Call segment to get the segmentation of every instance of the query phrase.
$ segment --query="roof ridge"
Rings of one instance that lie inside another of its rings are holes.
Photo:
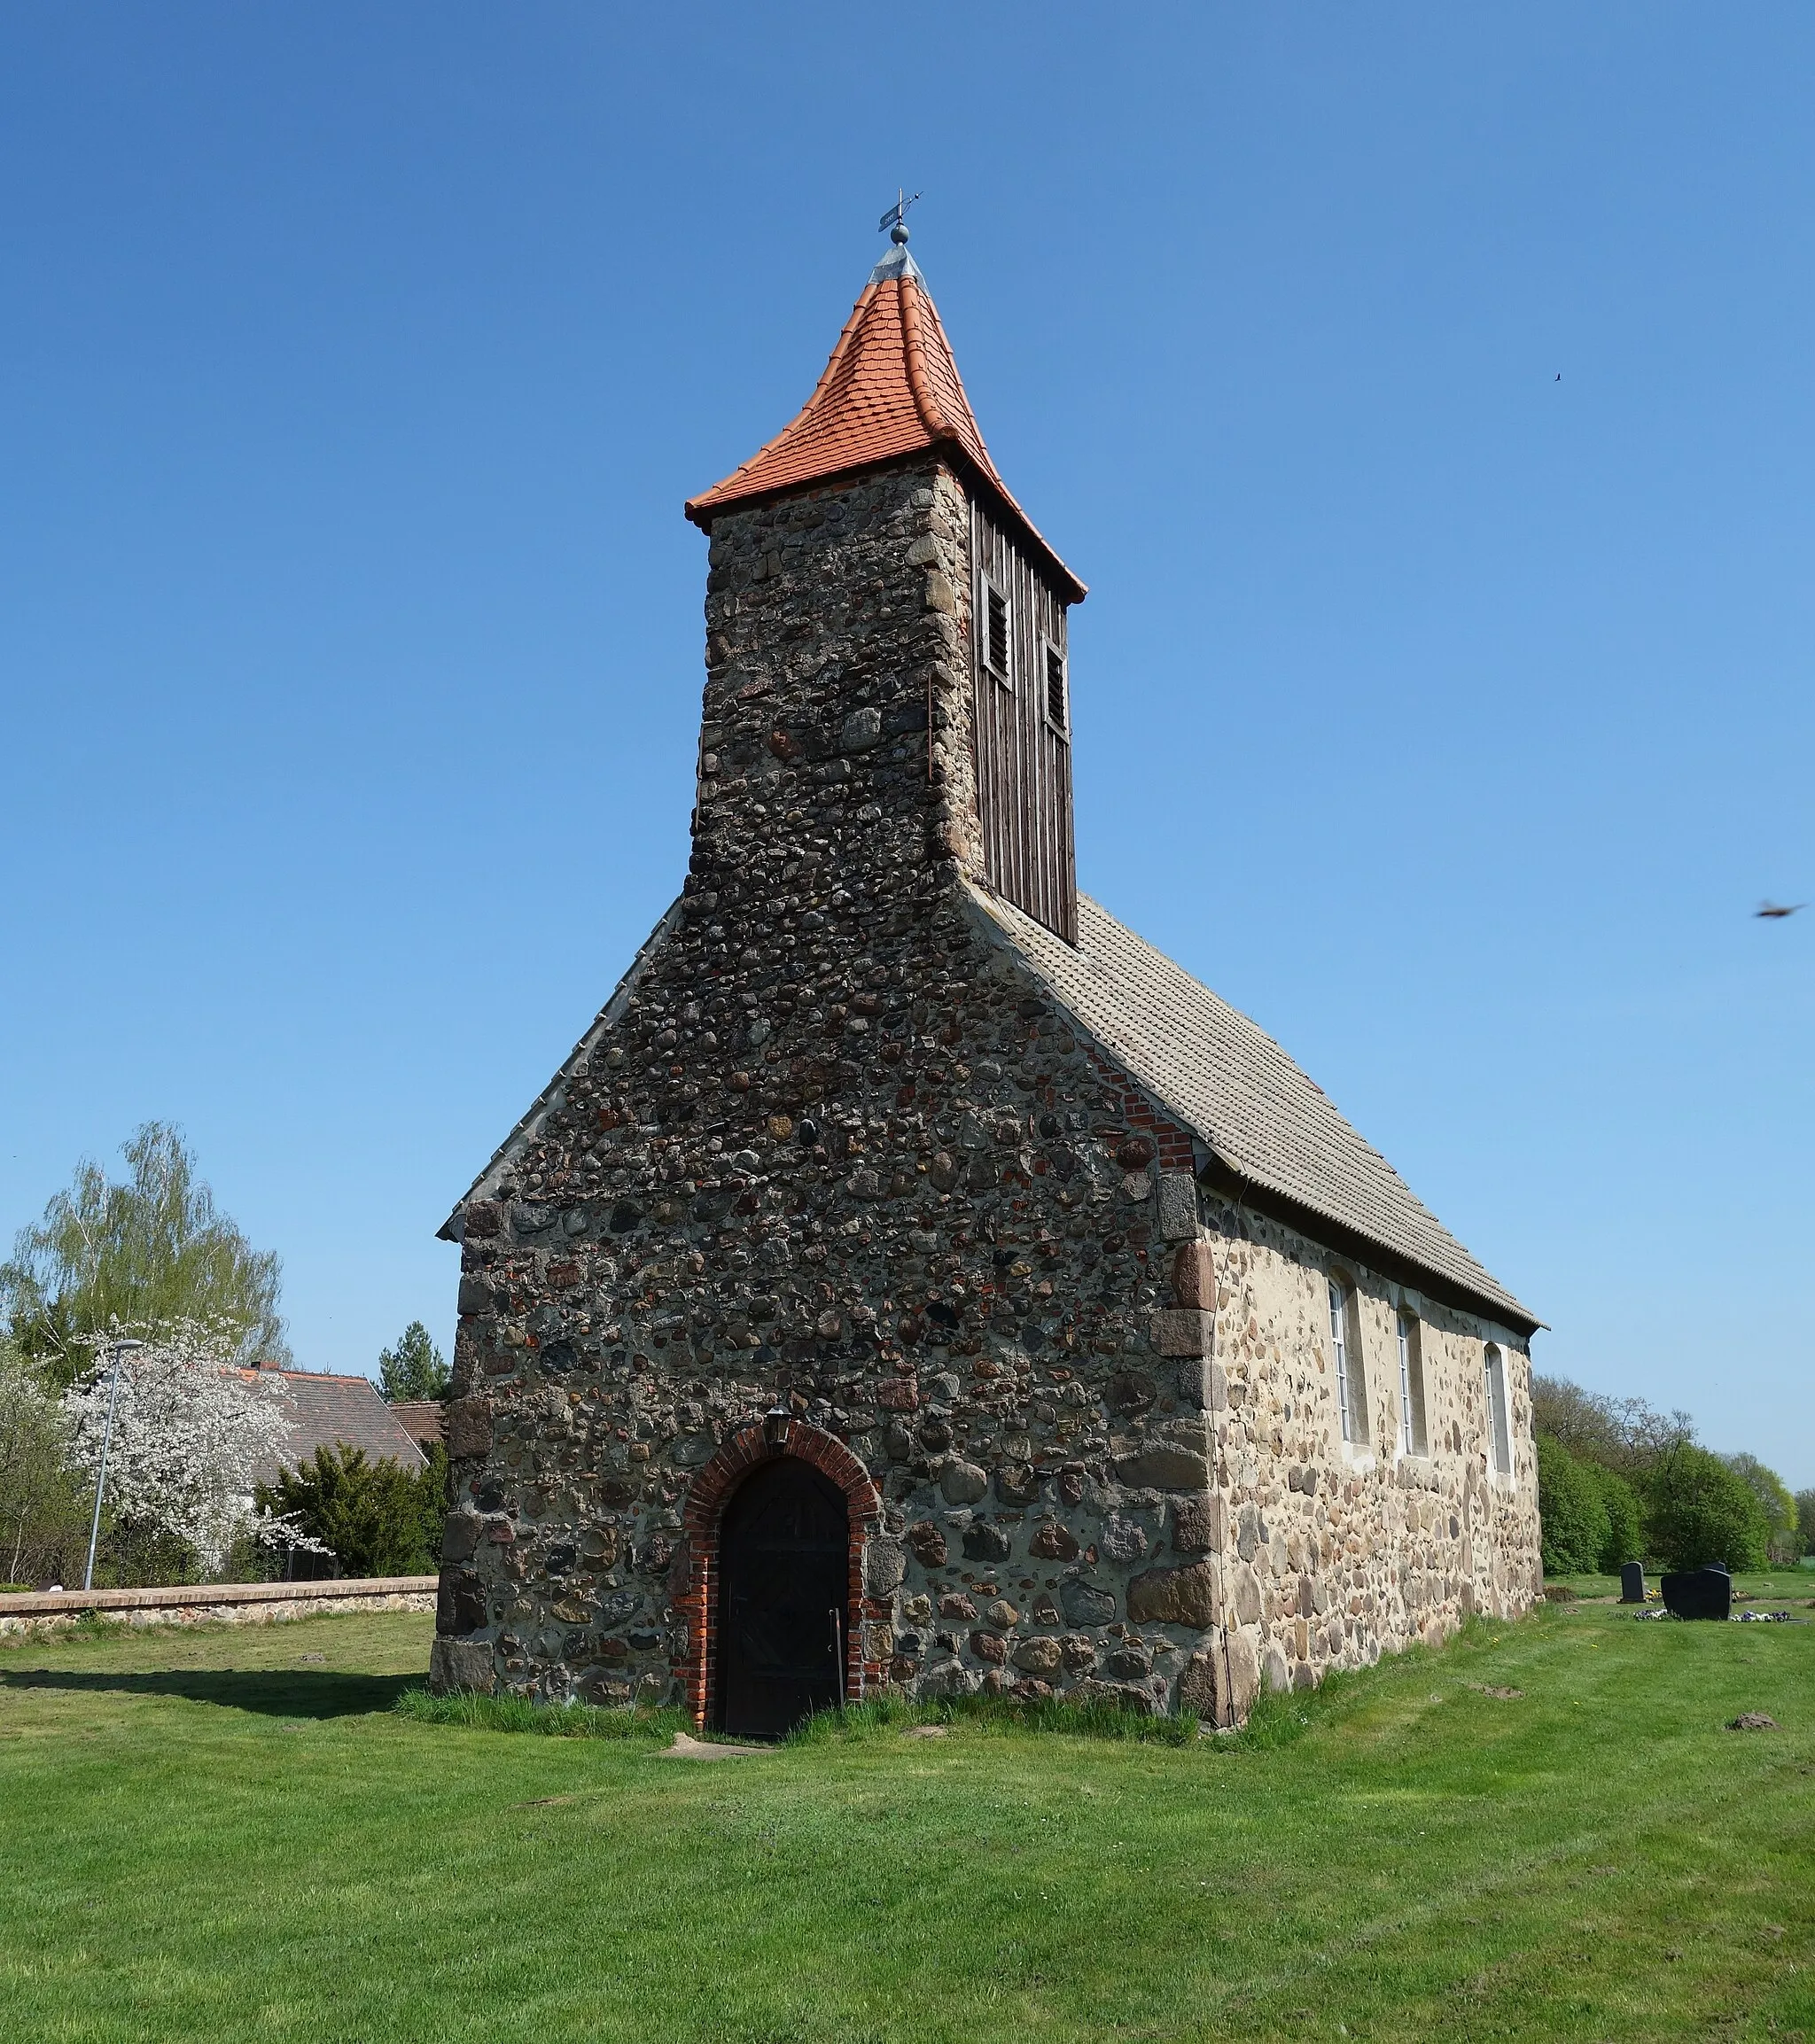
[[[945,436],[945,425],[929,388],[920,323],[917,293],[910,293],[905,276],[893,281],[902,329],[904,360],[909,390],[923,424],[934,439]]]
[[[926,366],[924,343],[921,330],[920,295],[917,288],[910,291],[910,279],[904,276],[895,280],[902,325],[906,366],[909,388],[923,423],[934,439],[962,439],[961,434],[943,418],[931,388]]]

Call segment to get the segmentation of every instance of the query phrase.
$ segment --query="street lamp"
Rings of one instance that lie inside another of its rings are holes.
[[[109,1345],[113,1365],[112,1384],[100,1463],[83,1588],[90,1590],[106,1475],[107,1461],[119,1389],[121,1360],[126,1354],[137,1351],[145,1345],[141,1341],[129,1337],[117,1337]]]

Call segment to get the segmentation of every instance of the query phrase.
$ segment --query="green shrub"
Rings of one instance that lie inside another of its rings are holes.
[[[1579,1465],[1594,1487],[1608,1523],[1608,1536],[1599,1553],[1597,1566],[1601,1574],[1615,1574],[1626,1563],[1643,1559],[1645,1549],[1643,1518],[1640,1497],[1630,1482],[1617,1473],[1589,1461]]]
[[[104,1523],[96,1560],[94,1584],[97,1589],[194,1584],[204,1581],[206,1572],[194,1546],[178,1534],[137,1519],[113,1518],[111,1510]]]
[[[70,1428],[39,1367],[31,1363],[11,1337],[0,1332],[0,1574],[13,1581],[79,1579],[89,1527],[87,1489],[66,1461]]]
[[[1542,1564],[1546,1575],[1593,1573],[1598,1570],[1610,1539],[1609,1518],[1595,1476],[1554,1437],[1543,1434],[1537,1437]]]
[[[258,1485],[255,1498],[261,1508],[289,1517],[331,1551],[347,1577],[427,1574],[436,1568],[447,1504],[447,1460],[438,1443],[426,1468],[417,1472],[404,1471],[394,1459],[369,1460],[362,1449],[341,1444],[320,1447],[300,1470],[281,1472],[276,1485]]]
[[[1717,1455],[1684,1442],[1666,1451],[1653,1467],[1645,1489],[1647,1543],[1671,1569],[1686,1569],[1720,1562],[1733,1570],[1764,1568],[1770,1529],[1764,1511],[1747,1482]]]
[[[1799,1528],[1799,1511],[1796,1499],[1777,1473],[1748,1452],[1725,1455],[1720,1458],[1747,1484],[1758,1504],[1765,1523],[1768,1559],[1773,1565],[1792,1565],[1801,1555],[1803,1545]]]

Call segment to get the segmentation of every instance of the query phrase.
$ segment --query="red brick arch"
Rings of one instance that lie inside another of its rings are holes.
[[[849,1523],[848,1607],[852,1614],[845,1650],[845,1691],[846,1698],[860,1698],[881,1683],[884,1664],[864,1658],[866,1622],[887,1619],[888,1605],[863,1594],[864,1547],[882,1521],[883,1502],[864,1463],[837,1436],[779,1413],[749,1425],[727,1439],[693,1479],[682,1513],[686,1589],[673,1608],[687,1620],[687,1649],[673,1662],[673,1671],[697,1728],[705,1727],[714,1700],[717,1650],[716,1620],[720,1527],[726,1504],[752,1468],[784,1454],[805,1461],[836,1485],[845,1498]]]

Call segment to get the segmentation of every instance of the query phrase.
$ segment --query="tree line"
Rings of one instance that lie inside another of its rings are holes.
[[[1532,1390],[1544,1569],[1548,1576],[1613,1572],[1632,1560],[1682,1569],[1719,1562],[1734,1570],[1790,1565],[1815,1547],[1815,1488],[1793,1495],[1777,1474],[1750,1453],[1717,1454],[1697,1443],[1691,1417],[1681,1411],[1660,1413],[1641,1399],[1593,1395],[1566,1379],[1536,1374]]]
[[[86,1160],[0,1265],[0,1585],[82,1582],[104,1438],[108,1473],[94,1580],[100,1586],[269,1578],[275,1575],[424,1574],[435,1567],[447,1500],[447,1461],[438,1444],[421,1472],[345,1447],[320,1449],[297,1469],[286,1465],[288,1381],[253,1364],[292,1362],[280,1310],[281,1264],[275,1253],[258,1251],[215,1203],[178,1131],[151,1122],[122,1146],[127,1170],[118,1180]],[[378,1357],[381,1393],[390,1401],[445,1399],[450,1372],[418,1321]],[[115,1395],[114,1345],[127,1336],[138,1345],[122,1356]]]

